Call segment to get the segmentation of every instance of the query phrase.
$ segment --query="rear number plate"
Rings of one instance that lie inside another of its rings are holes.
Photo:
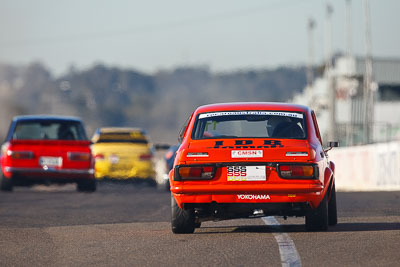
[[[39,164],[42,166],[51,166],[56,167],[54,166],[60,167],[62,164],[62,157],[40,157],[39,160]]]
[[[117,164],[119,162],[120,158],[116,155],[110,155],[109,157],[109,161],[113,164]]]
[[[266,166],[227,166],[227,181],[266,181]]]

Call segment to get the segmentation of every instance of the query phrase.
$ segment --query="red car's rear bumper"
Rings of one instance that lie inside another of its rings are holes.
[[[12,176],[16,176],[27,179],[53,178],[56,179],[70,179],[80,178],[87,179],[94,179],[94,169],[72,169],[42,168],[32,168],[10,167],[3,167],[3,173],[6,178],[11,178]]]
[[[318,207],[318,206],[326,191],[323,185],[319,183],[301,184],[289,184],[273,184],[263,185],[257,184],[249,185],[212,185],[195,185],[171,186],[171,190],[178,204],[182,209],[185,203],[271,203],[299,203],[297,202],[309,203],[312,208]]]
[[[211,186],[207,184],[205,185],[175,186],[171,186],[171,192],[180,194],[184,194],[189,193],[189,194],[210,193],[216,194],[233,193],[284,193],[288,194],[301,193],[312,193],[321,192],[325,187],[321,184],[286,184],[271,184],[260,186],[260,184],[234,185],[220,185],[222,186],[215,185]]]

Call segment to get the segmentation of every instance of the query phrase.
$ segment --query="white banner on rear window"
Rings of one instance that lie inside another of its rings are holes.
[[[203,113],[199,115],[199,119],[207,118],[211,117],[226,116],[248,115],[256,115],[265,116],[265,115],[282,116],[291,117],[303,119],[303,114],[301,113],[288,112],[272,111],[227,111],[225,112],[224,112]]]

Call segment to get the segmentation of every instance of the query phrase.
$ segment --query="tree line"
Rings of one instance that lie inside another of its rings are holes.
[[[11,118],[16,115],[27,114],[45,114],[68,115],[82,117],[90,137],[97,127],[110,126],[124,126],[145,128],[154,141],[175,143],[178,131],[187,118],[197,106],[211,103],[257,101],[272,101],[286,102],[296,93],[300,92],[306,84],[306,67],[282,67],[271,69],[241,70],[223,73],[212,72],[207,66],[181,67],[169,70],[161,70],[152,74],[147,74],[133,69],[126,69],[98,64],[84,70],[79,70],[72,68],[65,74],[55,77],[42,63],[34,63],[24,66],[18,66],[6,64],[0,65],[0,137],[4,138]]]

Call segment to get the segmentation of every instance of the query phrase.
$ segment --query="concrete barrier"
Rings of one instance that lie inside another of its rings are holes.
[[[336,167],[336,189],[339,191],[395,191],[400,190],[400,141],[383,143],[361,146],[335,148],[328,152],[329,159],[335,163]]]

